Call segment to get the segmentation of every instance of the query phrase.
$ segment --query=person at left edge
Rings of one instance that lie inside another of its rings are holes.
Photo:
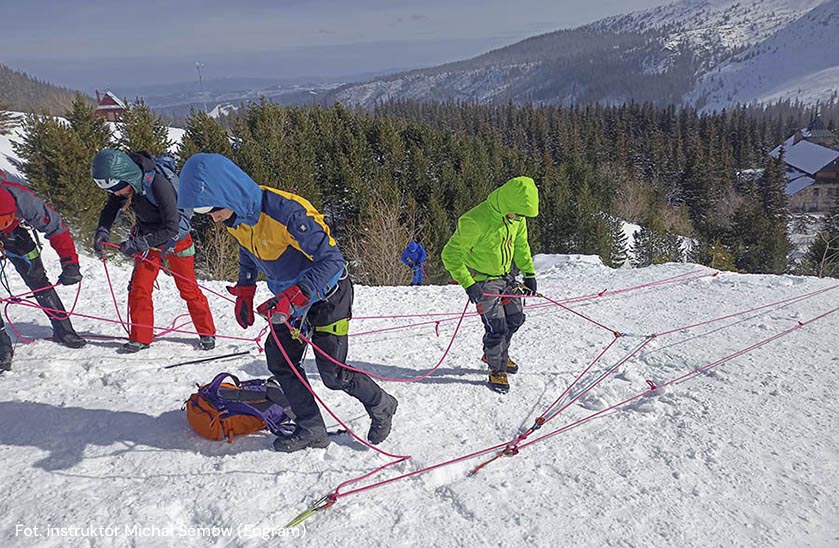
[[[181,297],[185,301],[194,326],[199,335],[199,349],[210,350],[215,347],[215,325],[207,300],[197,283],[194,265],[194,247],[187,222],[183,222],[177,206],[177,190],[158,167],[153,156],[146,151],[126,153],[111,149],[103,149],[94,157],[91,167],[91,175],[98,186],[108,192],[108,199],[101,213],[94,239],[94,251],[101,257],[103,243],[109,241],[110,230],[120,210],[129,206],[137,219],[129,239],[120,244],[120,252],[135,260],[135,265],[129,287],[129,306],[130,328],[129,341],[118,350],[123,353],[133,353],[148,348],[153,338],[154,313],[152,293],[156,279],[165,258]]]
[[[74,242],[67,227],[59,214],[25,186],[5,180],[4,174],[0,171],[0,245],[4,260],[8,258],[31,290],[40,306],[44,308],[53,328],[54,339],[67,347],[80,349],[87,343],[74,330],[60,298],[48,279],[39,251],[28,230],[20,224],[25,221],[33,229],[45,234],[54,250],[58,253],[62,267],[58,282],[64,285],[78,284],[82,278],[79,267],[79,261]],[[0,371],[10,369],[13,352],[11,341],[0,317]]]
[[[347,273],[344,258],[321,214],[305,199],[294,194],[265,186],[260,186],[228,158],[218,154],[198,153],[189,158],[182,168],[178,206],[210,215],[216,223],[223,222],[229,233],[239,242],[239,273],[237,285],[228,289],[237,297],[235,311],[237,321],[244,329],[254,323],[253,303],[258,272],[264,273],[273,296],[256,310],[277,326],[267,337],[265,351],[268,367],[281,387],[294,413],[297,429],[291,436],[275,438],[274,450],[291,452],[308,448],[326,448],[330,442],[323,419],[313,395],[294,373],[293,366],[303,380],[307,376],[300,364],[307,346],[282,324],[286,321],[308,335],[316,346],[337,362],[345,362],[348,351],[348,332],[353,300],[353,286]],[[315,361],[324,385],[331,390],[342,390],[362,403],[371,420],[367,438],[370,443],[379,444],[387,438],[399,402],[365,374],[340,367],[319,352],[314,352]],[[274,334],[288,357],[287,362],[274,338]]]

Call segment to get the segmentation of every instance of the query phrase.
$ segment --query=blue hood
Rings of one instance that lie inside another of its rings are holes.
[[[190,157],[183,166],[180,176],[178,195],[178,208],[215,207],[231,209],[236,215],[233,227],[243,223],[250,225],[256,225],[262,210],[263,191],[253,179],[227,157],[213,153],[199,153]]]

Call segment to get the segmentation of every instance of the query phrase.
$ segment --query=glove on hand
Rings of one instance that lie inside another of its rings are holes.
[[[524,278],[523,284],[527,289],[526,295],[536,295],[537,291],[537,282],[535,277],[531,278]]]
[[[150,248],[144,236],[133,236],[119,245],[119,251],[130,258],[138,254],[147,252]]]
[[[469,298],[470,302],[477,304],[483,296],[483,290],[479,283],[474,283],[466,288],[466,292]]]
[[[281,293],[264,302],[257,308],[257,312],[272,323],[285,323],[298,310],[306,307],[311,302],[298,285],[293,285]]]
[[[253,303],[256,290],[256,286],[243,286],[237,285],[227,287],[228,292],[237,297],[235,304],[235,317],[238,324],[244,329],[254,324],[254,316]]]
[[[94,252],[97,257],[101,259],[104,255],[103,244],[109,242],[109,229],[102,227],[98,227],[95,232],[94,236],[93,247]]]

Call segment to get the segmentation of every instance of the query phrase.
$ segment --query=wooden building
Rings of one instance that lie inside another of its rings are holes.
[[[111,122],[122,122],[124,114],[128,108],[124,102],[117,97],[110,91],[106,91],[104,95],[100,96],[100,92],[96,89],[96,97],[98,105],[95,111],[95,115]]]
[[[783,153],[783,158],[787,168],[786,176],[787,180],[786,192],[790,199],[790,212],[795,213],[829,213],[839,204],[839,151],[836,145],[836,136],[822,124],[818,117],[809,128],[802,129],[769,154],[776,159]]]

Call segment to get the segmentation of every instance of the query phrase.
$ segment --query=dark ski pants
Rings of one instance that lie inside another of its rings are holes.
[[[24,281],[28,288],[33,291],[52,285],[48,279],[40,254],[29,232],[20,226],[8,233],[0,236],[0,243],[6,256],[11,262]],[[55,337],[61,339],[65,333],[75,333],[71,323],[62,302],[55,289],[51,288],[47,290],[34,292],[34,296],[41,307],[48,309],[44,311],[51,323]],[[5,327],[1,316],[0,317],[0,328]]]
[[[411,285],[422,285],[423,280],[424,276],[424,269],[422,265],[416,265],[412,267],[412,280]]]
[[[311,329],[308,336],[312,342],[337,361],[345,363],[348,350],[347,335],[342,336],[316,331],[316,327],[329,325],[341,319],[350,317],[353,298],[353,287],[348,277],[339,282],[338,288],[327,300],[316,302],[310,309],[305,321]],[[325,425],[315,399],[293,372],[274,341],[273,336],[269,333],[265,346],[268,367],[281,386],[295,416],[295,421],[301,428],[316,434],[325,431]],[[383,391],[369,376],[339,367],[315,351],[316,364],[324,385],[331,390],[341,390],[359,400],[368,410],[380,402]],[[309,382],[301,363],[306,347],[305,343],[293,339],[290,331],[283,325],[275,325],[274,330],[280,343],[302,378]]]
[[[509,347],[513,334],[523,325],[525,318],[523,311],[523,299],[517,298],[504,299],[497,297],[484,296],[477,304],[477,310],[481,317],[485,330],[483,341],[484,352],[490,369],[494,371],[506,371]],[[511,276],[480,282],[483,293],[500,295],[505,294],[512,294],[516,285],[516,280]]]

